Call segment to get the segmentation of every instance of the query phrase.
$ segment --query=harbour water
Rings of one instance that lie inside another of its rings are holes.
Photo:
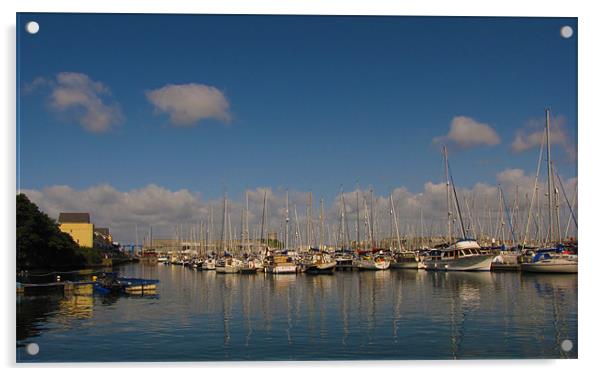
[[[332,275],[227,275],[189,269],[181,266],[130,264],[117,268],[121,275],[161,280],[155,296],[105,296],[60,293],[37,296],[17,296],[17,362],[169,361],[300,360],[549,358],[576,358],[578,354],[577,321],[577,275],[558,275],[478,272],[429,272],[422,270],[390,270],[374,272],[337,272]],[[29,355],[25,346],[34,342],[40,347],[37,355]],[[563,351],[561,342],[571,340],[573,345],[571,351]]]

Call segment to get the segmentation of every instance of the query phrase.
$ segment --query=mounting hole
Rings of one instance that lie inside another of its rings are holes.
[[[567,25],[568,26],[563,26],[560,31],[561,36],[566,39],[567,39],[571,38],[573,34],[573,30],[572,27]]]
[[[26,31],[30,34],[36,34],[39,30],[39,25],[37,22],[33,21],[30,21],[26,23],[25,27]]]
[[[569,352],[572,350],[573,346],[573,342],[570,340],[563,340],[561,344],[561,349],[565,352]]]
[[[38,354],[39,352],[39,345],[36,343],[31,343],[26,346],[26,352],[30,355],[34,356]]]

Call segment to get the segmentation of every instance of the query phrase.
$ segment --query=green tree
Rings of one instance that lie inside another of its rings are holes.
[[[68,234],[61,232],[57,223],[44,213],[24,194],[18,194],[16,207],[17,215],[17,270],[38,269],[59,269],[71,267],[77,268],[85,266],[85,259],[79,251],[79,247]]]

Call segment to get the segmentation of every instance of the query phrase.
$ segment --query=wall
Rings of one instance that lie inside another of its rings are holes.
[[[70,235],[76,243],[78,243],[82,247],[93,247],[93,224],[85,223],[63,223],[59,225],[60,230]]]

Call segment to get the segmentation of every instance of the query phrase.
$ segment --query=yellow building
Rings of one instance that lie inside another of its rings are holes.
[[[60,213],[58,223],[59,221],[59,227],[62,232],[69,234],[78,245],[82,247],[86,247],[90,248],[93,247],[94,241],[94,225],[90,221],[90,217],[89,213]]]

